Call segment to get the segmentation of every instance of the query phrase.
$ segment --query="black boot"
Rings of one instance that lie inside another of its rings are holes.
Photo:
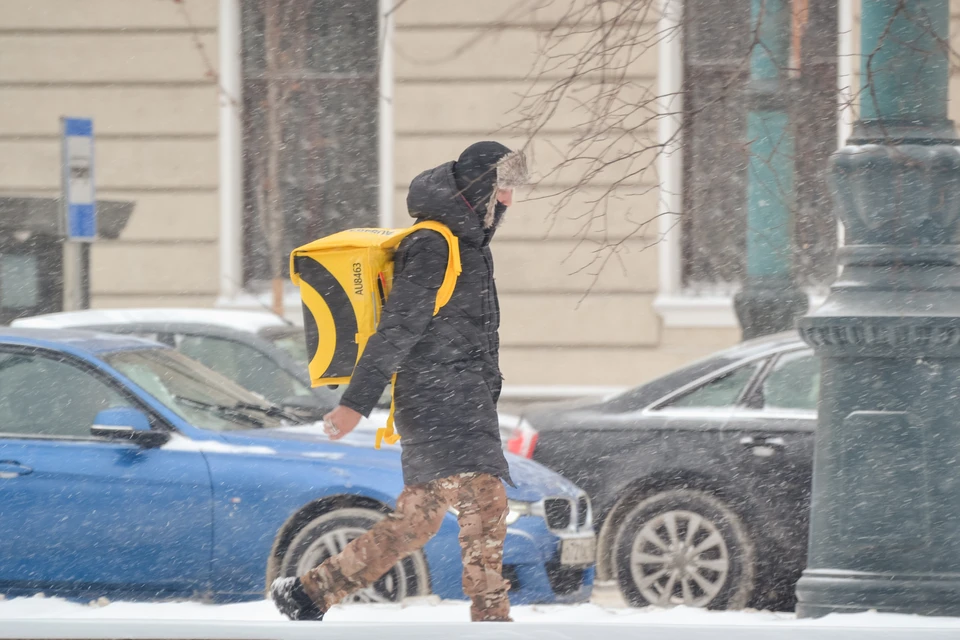
[[[322,621],[324,613],[306,592],[299,578],[295,577],[277,578],[272,584],[270,591],[272,599],[280,613],[292,620]]]

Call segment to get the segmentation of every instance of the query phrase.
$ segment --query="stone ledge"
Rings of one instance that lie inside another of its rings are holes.
[[[831,317],[827,318],[809,317],[800,320],[800,336],[817,350],[828,355],[853,355],[867,357],[896,357],[929,355],[939,358],[960,356],[960,318],[846,317]]]

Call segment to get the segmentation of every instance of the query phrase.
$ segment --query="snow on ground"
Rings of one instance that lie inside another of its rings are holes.
[[[870,628],[910,628],[933,627],[960,630],[960,618],[930,618],[915,616],[869,613],[828,617],[818,620],[797,621],[793,614],[750,611],[728,612],[713,612],[680,607],[672,609],[638,609],[606,608],[593,604],[577,605],[546,605],[513,607],[513,616],[518,623],[608,623],[648,625],[706,626],[723,627],[797,625]],[[57,598],[32,597],[0,600],[0,620],[26,619],[117,620],[220,620],[234,622],[279,622],[284,620],[269,601],[224,605],[210,605],[194,602],[143,603],[133,602],[97,602],[82,604]],[[396,605],[347,605],[335,607],[327,614],[326,621],[333,622],[389,623],[464,622],[469,620],[468,604],[464,602],[445,601],[430,597]]]

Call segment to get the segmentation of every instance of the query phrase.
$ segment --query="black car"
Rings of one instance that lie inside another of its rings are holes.
[[[682,604],[708,608],[792,607],[794,586],[805,564],[813,451],[820,369],[818,360],[794,332],[743,343],[604,401],[578,404],[552,405],[530,411],[509,444],[511,450],[525,454],[566,476],[590,494],[599,526],[598,579],[617,580],[625,599],[633,606]]]

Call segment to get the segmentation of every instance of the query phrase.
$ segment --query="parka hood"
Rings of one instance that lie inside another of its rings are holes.
[[[483,243],[485,236],[479,215],[471,208],[458,189],[453,172],[455,162],[448,162],[439,166],[420,173],[411,183],[407,198],[407,205],[410,216],[417,219],[438,221],[449,227],[457,237],[463,241],[478,245]]]

